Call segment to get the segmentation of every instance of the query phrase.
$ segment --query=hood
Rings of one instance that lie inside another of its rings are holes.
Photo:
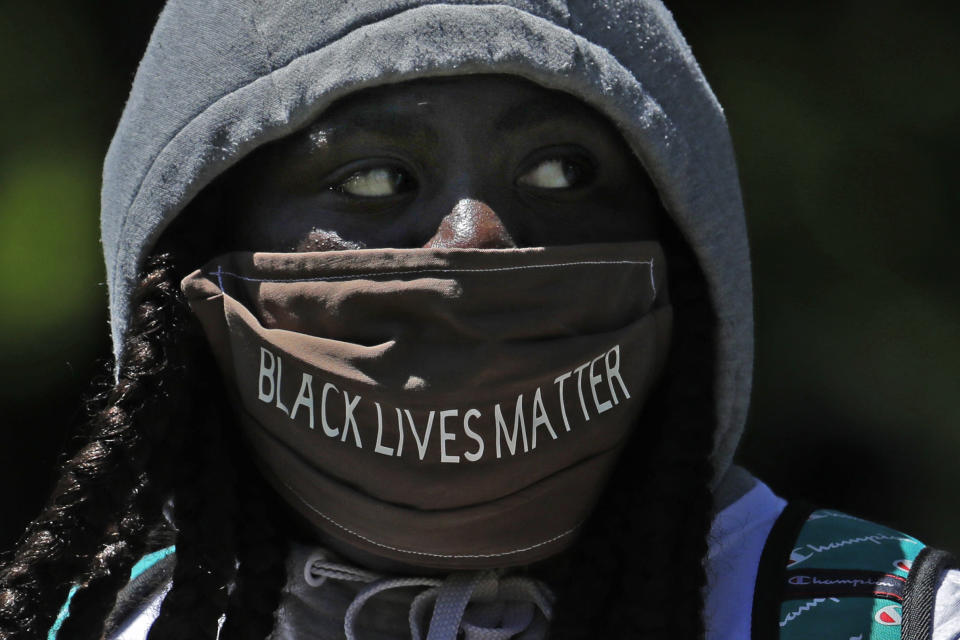
[[[510,74],[574,95],[606,115],[617,127],[649,173],[668,212],[697,255],[706,276],[717,320],[716,436],[713,463],[718,479],[727,472],[746,417],[752,368],[752,298],[747,239],[735,160],[723,112],[667,9],[656,0],[497,0],[493,1],[355,0],[171,0],[162,12],[134,81],[132,91],[106,158],[102,198],[102,239],[106,260],[114,350],[118,358],[129,317],[129,301],[140,265],[163,231],[197,192],[253,149],[308,124],[336,99],[362,88],[419,78],[482,73]]]

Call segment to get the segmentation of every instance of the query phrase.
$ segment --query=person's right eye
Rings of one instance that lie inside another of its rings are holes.
[[[341,181],[331,186],[332,190],[357,198],[385,198],[398,195],[413,189],[415,185],[413,178],[404,170],[400,167],[388,165],[380,165],[362,169],[355,171]]]

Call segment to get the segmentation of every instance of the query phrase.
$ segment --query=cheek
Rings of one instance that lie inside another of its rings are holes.
[[[236,217],[238,249],[269,252],[313,252],[362,249],[379,247],[404,246],[396,236],[405,229],[403,216],[378,216],[361,213],[345,213],[326,210],[310,200],[294,201],[287,199],[266,207],[247,207]]]
[[[657,238],[658,221],[663,212],[649,203],[621,197],[610,202],[601,198],[584,200],[573,204],[567,203],[528,215],[521,223],[521,234],[518,240],[524,246],[558,245],[653,240]]]
[[[312,252],[342,250],[353,250],[365,248],[363,243],[347,240],[343,238],[334,230],[314,228],[296,243],[294,250],[297,252]]]
[[[283,251],[291,249],[295,243],[290,243],[290,238],[285,238],[270,225],[252,215],[240,216],[235,223],[235,248],[240,250],[259,251]]]
[[[359,248],[358,244],[344,239],[338,231],[343,232],[340,228],[326,219],[311,202],[303,202],[296,199],[279,197],[272,199],[251,199],[245,202],[237,201],[231,216],[235,227],[236,249],[270,252],[304,252],[338,250]]]
[[[591,213],[592,221],[600,228],[607,229],[609,233],[623,233],[629,237],[623,239],[637,240],[656,239],[660,221],[666,214],[655,191],[633,186],[625,189],[611,190],[598,195]]]

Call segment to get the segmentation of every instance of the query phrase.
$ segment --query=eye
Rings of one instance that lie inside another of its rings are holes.
[[[554,190],[569,189],[582,186],[589,180],[591,172],[588,164],[570,158],[558,157],[553,157],[542,160],[517,178],[517,184],[528,187]]]
[[[377,166],[356,171],[340,182],[332,186],[334,190],[359,198],[381,198],[395,196],[410,190],[414,187],[413,179],[408,173],[399,167],[389,166]]]

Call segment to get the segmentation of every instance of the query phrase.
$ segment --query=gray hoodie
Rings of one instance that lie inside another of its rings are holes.
[[[135,78],[133,89],[106,158],[102,198],[102,236],[107,268],[114,347],[119,350],[128,320],[130,295],[140,266],[165,228],[203,187],[256,147],[287,134],[311,121],[335,100],[357,89],[409,79],[475,73],[507,73],[573,94],[607,115],[620,130],[654,181],[665,206],[696,253],[705,272],[717,319],[716,437],[713,463],[719,481],[728,469],[746,417],[752,370],[752,292],[744,217],[734,157],[723,112],[668,11],[656,0],[616,0],[600,3],[577,0],[521,0],[430,3],[422,0],[287,0],[279,3],[254,0],[172,0],[162,13]]]
[[[107,268],[114,349],[118,358],[130,311],[130,297],[141,265],[165,229],[199,191],[257,147],[307,125],[336,100],[359,89],[412,79],[478,73],[510,74],[577,96],[613,121],[650,175],[668,212],[696,254],[706,277],[717,325],[716,425],[713,465],[717,506],[727,505],[753,483],[750,477],[730,466],[748,408],[753,356],[752,297],[748,247],[736,166],[724,114],[670,14],[658,0],[484,0],[433,2],[426,0],[171,0],[161,15],[137,73],[129,99],[106,158],[102,198],[102,237]],[[290,559],[295,573],[305,558]]]
[[[107,268],[114,349],[118,353],[129,318],[130,298],[140,266],[166,228],[200,190],[257,147],[306,125],[338,98],[362,88],[419,78],[480,73],[512,74],[576,96],[606,115],[618,128],[651,177],[667,210],[693,249],[706,276],[717,328],[716,424],[713,484],[718,511],[748,491],[754,480],[731,464],[749,403],[753,348],[751,275],[743,209],[732,148],[723,112],[668,11],[658,0],[448,0],[442,3],[414,0],[171,0],[161,15],[135,79],[132,92],[106,158],[102,198],[102,236]],[[279,618],[278,637],[339,637],[339,617],[360,588],[327,581],[325,594],[305,596],[296,574],[311,564],[309,549],[297,548],[287,561],[291,575]],[[943,581],[937,600],[937,638],[960,638],[960,572],[951,572]],[[765,521],[752,514],[753,533],[737,519],[730,531],[735,548],[749,548],[743,537],[752,534],[760,547],[782,503],[762,487],[750,491],[754,505],[766,505]],[[390,628],[392,617],[403,622],[410,599],[387,600],[374,614]],[[309,597],[310,630],[296,632],[295,600]],[[162,598],[162,591],[145,598],[155,610]],[[134,620],[150,622],[155,614],[142,609]],[[747,598],[740,616],[749,624],[750,604]],[[318,562],[318,571],[339,572]],[[746,594],[753,591],[747,570]]]

